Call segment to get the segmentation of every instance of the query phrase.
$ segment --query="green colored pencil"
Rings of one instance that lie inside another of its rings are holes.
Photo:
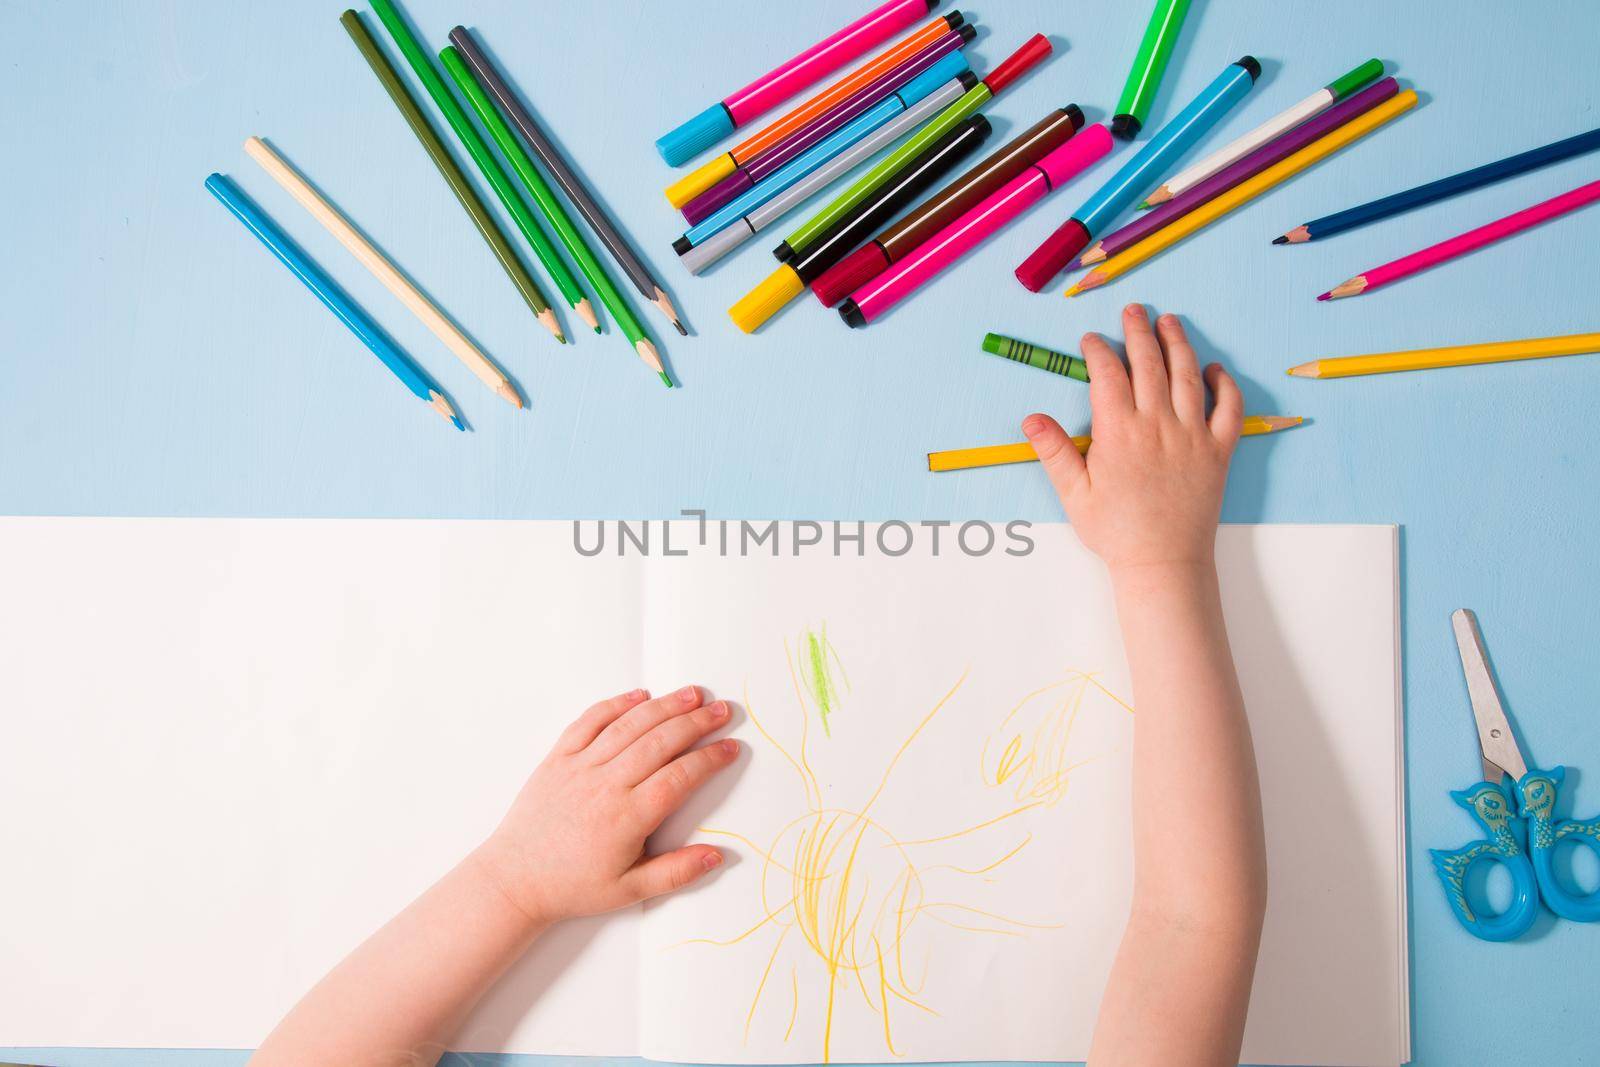
[[[547,299],[425,115],[355,11],[347,9],[339,20],[456,197],[537,319],[562,343],[567,342],[559,322]]]
[[[658,354],[631,308],[623,299],[605,270],[586,243],[550,187],[538,170],[517,136],[497,110],[488,93],[479,83],[465,61],[454,46],[446,46],[439,54],[440,61],[529,192],[540,211],[638,354],[671,387],[672,383],[663,368]]]
[[[592,307],[571,271],[512,185],[510,180],[439,74],[391,0],[372,0],[372,7],[413,70],[513,219],[576,314],[599,333],[599,324]]]
[[[1023,341],[994,333],[987,333],[982,344],[983,351],[1010,360],[1086,383],[1089,379],[1086,365],[1082,359]]]

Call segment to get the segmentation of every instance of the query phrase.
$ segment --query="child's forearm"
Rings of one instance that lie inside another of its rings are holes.
[[[1230,921],[1259,915],[1265,892],[1264,846],[1257,775],[1250,734],[1225,628],[1215,566],[1207,562],[1125,568],[1114,576],[1117,605],[1131,676],[1136,711],[1133,798],[1136,909],[1183,915],[1196,922]]]
[[[407,1067],[436,1063],[448,1047],[447,1042],[483,994],[546,928],[512,903],[472,854],[355,950],[308,993],[271,1034],[250,1062],[253,1067],[336,1065],[343,1067]]]

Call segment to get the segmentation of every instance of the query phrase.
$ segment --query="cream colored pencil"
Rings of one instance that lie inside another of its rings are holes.
[[[288,192],[489,388],[518,408],[524,407],[521,396],[498,366],[484,353],[430,300],[340,212],[330,203],[292,166],[259,137],[252,136],[244,142],[244,151]]]

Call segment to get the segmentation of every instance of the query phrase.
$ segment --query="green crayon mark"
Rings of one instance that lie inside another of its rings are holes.
[[[801,673],[804,685],[815,704],[825,734],[831,737],[830,717],[841,703],[840,680],[846,692],[850,687],[849,680],[836,651],[827,637],[825,622],[819,630],[806,630],[801,637],[802,654]],[[835,668],[839,679],[835,681]]]

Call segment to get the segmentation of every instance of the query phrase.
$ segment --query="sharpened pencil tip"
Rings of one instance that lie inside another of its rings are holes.
[[[1332,297],[1332,291],[1327,291],[1317,296],[1316,300],[1323,302],[1329,301]]]
[[[1290,242],[1286,235],[1280,235],[1272,240],[1271,244],[1278,245],[1284,245]]]
[[[688,332],[681,320],[673,319],[672,324],[680,335],[686,337],[688,336]]]
[[[597,316],[590,301],[586,297],[579,300],[573,307],[575,313],[598,334],[601,330]]]
[[[665,386],[670,389],[676,386],[668,374],[663,369],[659,375]]]
[[[1075,297],[1082,291],[1079,286],[1075,284],[1067,289],[1063,295],[1067,297]]]
[[[1319,361],[1315,361],[1294,366],[1288,369],[1287,374],[1291,376],[1306,378],[1315,378],[1319,376]]]

